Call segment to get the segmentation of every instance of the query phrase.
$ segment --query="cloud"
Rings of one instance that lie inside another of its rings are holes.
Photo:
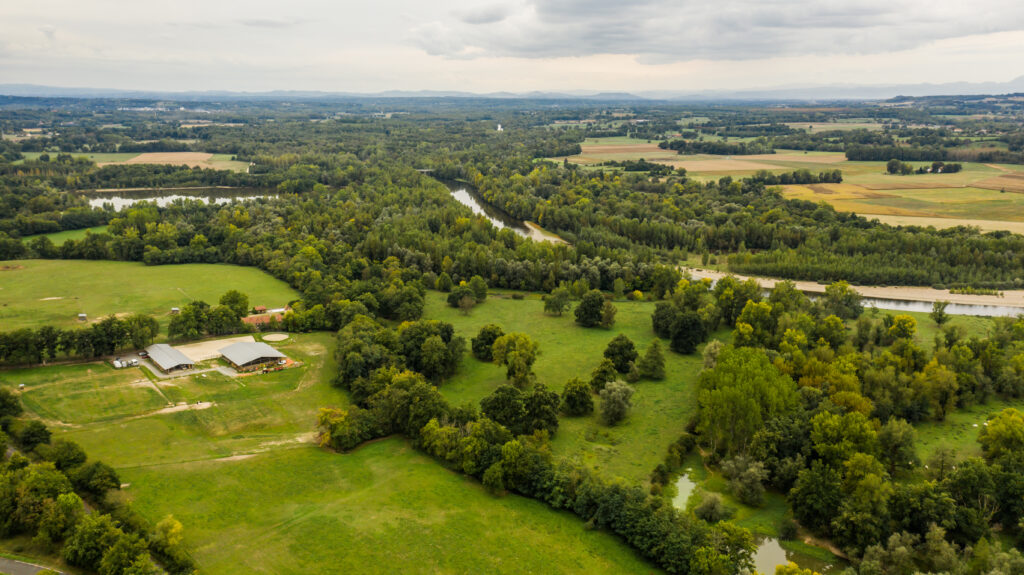
[[[473,25],[490,24],[502,21],[508,16],[509,11],[509,7],[500,5],[493,5],[489,6],[479,7],[456,12],[457,17],[462,23]]]
[[[56,38],[56,33],[57,31],[55,27],[51,25],[46,25],[39,27],[39,32],[43,34],[43,35],[49,43],[55,42]]]
[[[248,27],[274,29],[285,29],[295,27],[303,22],[299,20],[292,20],[261,18],[250,18],[237,21],[242,25]]]
[[[1024,29],[1024,4],[1016,0],[979,0],[968,4],[958,0],[865,0],[854,3],[831,0],[722,0],[716,3],[705,0],[526,0],[514,5],[498,5],[450,14],[450,18],[423,23],[412,30],[412,42],[430,54],[458,58],[482,56],[532,58],[582,57],[598,54],[625,54],[641,56],[645,61],[742,60],[798,55],[870,54],[909,49],[944,39]]]

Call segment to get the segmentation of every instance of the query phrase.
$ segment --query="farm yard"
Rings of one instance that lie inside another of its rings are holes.
[[[253,305],[283,306],[299,296],[286,284],[255,268],[218,264],[194,264],[151,266],[132,262],[64,260],[19,260],[0,262],[0,320],[6,330],[49,325],[68,327],[80,324],[77,318],[78,313],[86,313],[89,321],[98,320],[105,316],[138,312],[152,315],[165,322],[172,307],[179,307],[193,300],[202,300],[213,304],[226,290],[237,289],[247,294]]]
[[[542,503],[515,496],[495,499],[474,481],[442,467],[398,438],[388,438],[341,457],[316,447],[313,432],[318,407],[348,405],[344,393],[329,385],[334,369],[331,334],[294,335],[275,347],[304,363],[299,368],[233,379],[214,372],[165,380],[152,380],[139,368],[116,370],[101,362],[0,372],[0,386],[14,389],[25,383],[22,397],[29,414],[47,421],[57,438],[74,440],[92,456],[115,467],[125,487],[115,496],[129,499],[137,511],[154,522],[171,513],[186,525],[186,542],[203,573],[274,573],[313,570],[324,563],[362,572],[421,572],[441,559],[437,547],[445,548],[446,571],[522,572],[524,564],[539,572],[658,572],[621,542],[608,534],[589,530],[572,514],[553,512]],[[159,409],[169,401],[190,403],[188,410]],[[311,546],[296,546],[297,540],[318,542]]]

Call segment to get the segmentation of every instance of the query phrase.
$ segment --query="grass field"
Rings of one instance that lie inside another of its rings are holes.
[[[947,416],[944,422],[928,422],[917,425],[918,439],[918,454],[924,462],[940,445],[953,448],[958,458],[979,457],[983,454],[977,440],[979,431],[988,418],[1009,407],[1024,411],[1024,399],[1006,400],[996,398],[984,403],[958,409]]]
[[[23,237],[22,240],[28,242],[40,237],[47,237],[55,246],[59,246],[69,239],[75,240],[79,240],[85,237],[87,233],[91,233],[95,234],[102,233],[106,233],[108,227],[104,225],[87,228],[57,232],[46,234],[41,234]]]
[[[214,154],[198,152],[175,152],[129,153],[72,153],[73,157],[86,157],[99,165],[122,164],[163,164],[196,166],[206,168],[243,172],[247,171],[249,164],[241,161],[233,160],[231,154]],[[26,159],[37,159],[42,152],[27,152],[23,154]],[[55,157],[57,153],[49,153],[51,158]]]
[[[328,385],[335,370],[331,333],[294,335],[278,347],[303,366],[271,374],[235,379],[211,375],[152,382],[173,401],[214,401],[209,409],[145,415],[150,405],[136,401],[130,408],[122,396],[136,370],[115,371],[107,365],[59,366],[0,372],[0,385],[14,388],[26,382],[25,405],[31,416],[57,416],[66,421],[52,424],[57,436],[78,442],[93,457],[114,465],[126,486],[120,494],[151,522],[172,514],[186,525],[185,541],[204,574],[279,573],[456,573],[479,572],[518,573],[659,573],[614,536],[590,530],[572,514],[554,512],[541,503],[515,496],[492,497],[476,482],[446,469],[396,437],[372,443],[344,456],[321,450],[312,443],[318,407],[347,405],[346,395]],[[86,397],[77,390],[102,382],[107,398]],[[58,400],[55,408],[32,396],[45,391]]]
[[[516,496],[493,498],[476,482],[446,469],[396,437],[367,445],[348,455],[337,455],[309,446],[278,450],[235,461],[208,461],[125,470],[122,477],[131,483],[138,510],[153,518],[172,513],[187,526],[186,542],[206,574],[261,573],[646,573],[657,571],[608,534],[586,530],[583,522],[570,514],[554,512],[541,503]]]
[[[231,289],[236,289],[248,295],[251,305],[282,306],[297,298],[298,294],[286,284],[255,268],[215,264],[195,264],[152,266],[130,262],[63,260],[18,260],[0,262],[0,321],[6,330],[45,325],[68,327],[79,325],[77,314],[86,313],[91,321],[112,314],[138,312],[151,314],[164,321],[171,307],[179,307],[195,299],[215,304],[223,293]]]
[[[595,416],[563,419],[553,443],[553,451],[611,475],[643,483],[655,466],[663,460],[668,445],[678,438],[695,409],[695,382],[702,363],[699,355],[684,356],[669,351],[665,346],[667,379],[660,381],[642,381],[636,384],[632,413],[626,421],[613,428],[600,424]],[[506,332],[523,331],[539,342],[541,353],[534,367],[538,381],[560,393],[567,381],[575,376],[589,382],[591,372],[601,362],[606,344],[619,333],[624,333],[634,342],[641,353],[654,338],[650,320],[655,303],[616,301],[617,313],[614,329],[582,328],[575,323],[571,311],[558,318],[544,314],[542,301],[535,294],[518,301],[493,295],[466,315],[445,305],[444,294],[429,292],[424,316],[451,322],[458,333],[469,340],[487,323],[497,323]],[[477,403],[506,381],[504,369],[478,360],[468,354],[458,374],[439,388],[452,404]],[[716,335],[727,337],[728,331]]]

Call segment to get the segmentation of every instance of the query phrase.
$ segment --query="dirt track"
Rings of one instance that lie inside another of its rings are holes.
[[[902,286],[852,286],[856,291],[865,297],[871,298],[927,302],[946,301],[952,303],[968,305],[989,305],[1021,307],[1024,314],[1024,290],[1013,290],[1003,291],[1004,297],[978,295],[954,294],[946,290],[937,290],[930,287]],[[693,268],[681,267],[682,271],[689,272],[693,278],[708,278],[716,280],[731,274],[741,281],[748,280],[750,276]],[[824,293],[826,286],[816,282],[804,281],[795,281],[796,287],[802,291],[813,293]],[[755,277],[761,287],[771,289],[780,279]]]
[[[194,361],[198,362],[216,358],[220,356],[219,350],[238,342],[254,342],[255,340],[252,335],[237,337],[205,341],[192,344],[173,346],[179,351]]]

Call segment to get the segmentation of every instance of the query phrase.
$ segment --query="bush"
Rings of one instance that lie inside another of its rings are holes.
[[[732,517],[734,510],[726,506],[719,495],[714,493],[708,493],[703,496],[702,502],[694,509],[694,514],[699,518],[709,523],[715,523],[726,520]]]
[[[796,522],[787,518],[782,521],[778,527],[779,538],[786,541],[795,540],[797,536],[798,530]]]
[[[610,359],[604,359],[598,367],[592,372],[592,376],[589,384],[595,393],[601,392],[607,384],[617,379],[618,373]]]
[[[493,361],[493,345],[495,340],[504,335],[504,333],[500,326],[493,324],[487,324],[480,329],[477,336],[471,339],[471,346],[473,355],[479,360],[489,362]]]
[[[603,422],[608,425],[614,425],[623,420],[628,414],[632,406],[631,400],[634,390],[631,386],[623,382],[614,381],[607,384],[600,393],[602,402],[601,407],[601,417]]]
[[[631,366],[638,356],[634,343],[625,334],[620,334],[610,341],[603,353],[604,357],[612,361],[616,370],[620,373],[625,373],[629,372]]]
[[[49,444],[51,439],[51,433],[43,423],[36,420],[31,420],[21,431],[18,436],[19,442],[26,451],[30,451],[39,445]]]
[[[22,408],[18,396],[6,388],[0,388],[0,418],[7,416],[19,416],[22,412]]]
[[[565,385],[562,395],[561,410],[568,415],[577,416],[588,415],[592,413],[594,408],[590,385],[578,378],[574,378]]]

